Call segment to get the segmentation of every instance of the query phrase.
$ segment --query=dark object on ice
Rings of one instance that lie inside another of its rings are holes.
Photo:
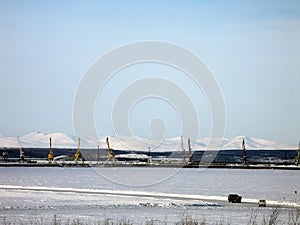
[[[258,201],[259,207],[266,207],[266,200],[262,199]]]
[[[240,196],[236,194],[229,194],[228,197],[228,202],[231,203],[241,203],[242,196]]]

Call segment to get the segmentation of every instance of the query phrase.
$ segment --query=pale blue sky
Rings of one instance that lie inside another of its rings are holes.
[[[7,1],[0,1],[0,110],[0,134],[7,136],[19,136],[33,131],[73,133],[72,118],[72,110],[74,97],[81,78],[89,67],[100,57],[114,48],[133,42],[147,40],[157,40],[175,43],[197,54],[210,68],[219,84],[224,96],[226,107],[226,125],[225,136],[230,137],[241,135],[260,137],[297,145],[300,137],[300,6],[299,0],[277,1],[100,1]],[[112,103],[109,98],[114,99],[121,89],[129,83],[141,77],[154,75],[166,78],[181,85],[183,89],[187,89],[197,108],[201,127],[200,136],[209,136],[211,118],[208,106],[201,92],[179,72],[165,67],[154,65],[153,69],[148,65],[133,67],[118,73],[105,88],[97,103],[95,120],[99,135],[113,135],[109,114]],[[130,118],[133,132],[139,136],[149,136],[147,128],[148,120],[156,116],[163,116],[168,127],[167,136],[180,136],[177,113],[172,111],[171,107],[154,99],[150,99],[135,107]]]

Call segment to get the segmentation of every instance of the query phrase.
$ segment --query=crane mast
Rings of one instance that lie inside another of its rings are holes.
[[[49,142],[50,147],[49,145],[50,151],[48,155],[48,161],[51,162],[52,162],[54,158],[54,154],[52,148],[52,139],[50,136],[50,144]]]
[[[243,154],[243,161],[246,166],[248,164],[247,159],[247,154],[245,144],[244,138],[242,142]]]
[[[78,147],[77,151],[74,156],[75,160],[74,158],[74,161],[78,161],[78,160],[82,162],[83,162],[82,153],[81,155],[80,146],[80,138],[78,138]]]
[[[193,161],[192,160],[192,151],[191,153],[192,150],[190,140],[190,138],[188,138],[188,142],[189,154],[189,162]]]
[[[108,158],[105,163],[106,163],[111,160],[112,160],[113,164],[115,161],[115,155],[110,147],[109,140],[108,136],[107,138],[106,136],[106,141],[108,154]]]

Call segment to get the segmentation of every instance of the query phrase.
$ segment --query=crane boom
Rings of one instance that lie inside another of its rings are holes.
[[[112,160],[113,164],[115,161],[115,155],[110,147],[109,140],[108,136],[107,138],[106,136],[106,141],[108,154],[108,158],[105,163],[109,161],[110,160]]]

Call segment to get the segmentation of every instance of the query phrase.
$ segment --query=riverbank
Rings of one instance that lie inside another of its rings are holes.
[[[116,163],[108,162],[108,163],[101,161],[102,162],[92,161],[85,161],[81,162],[67,161],[49,162],[45,160],[28,160],[30,161],[12,162],[0,162],[0,167],[101,167],[134,167],[167,168],[200,168],[233,169],[267,169],[290,170],[300,170],[300,167],[295,165],[268,164],[246,164],[248,165],[240,164],[232,164],[228,163],[228,164],[223,163],[223,164],[218,163],[202,164],[187,164],[176,161],[176,162],[151,163],[137,162],[114,162]]]

